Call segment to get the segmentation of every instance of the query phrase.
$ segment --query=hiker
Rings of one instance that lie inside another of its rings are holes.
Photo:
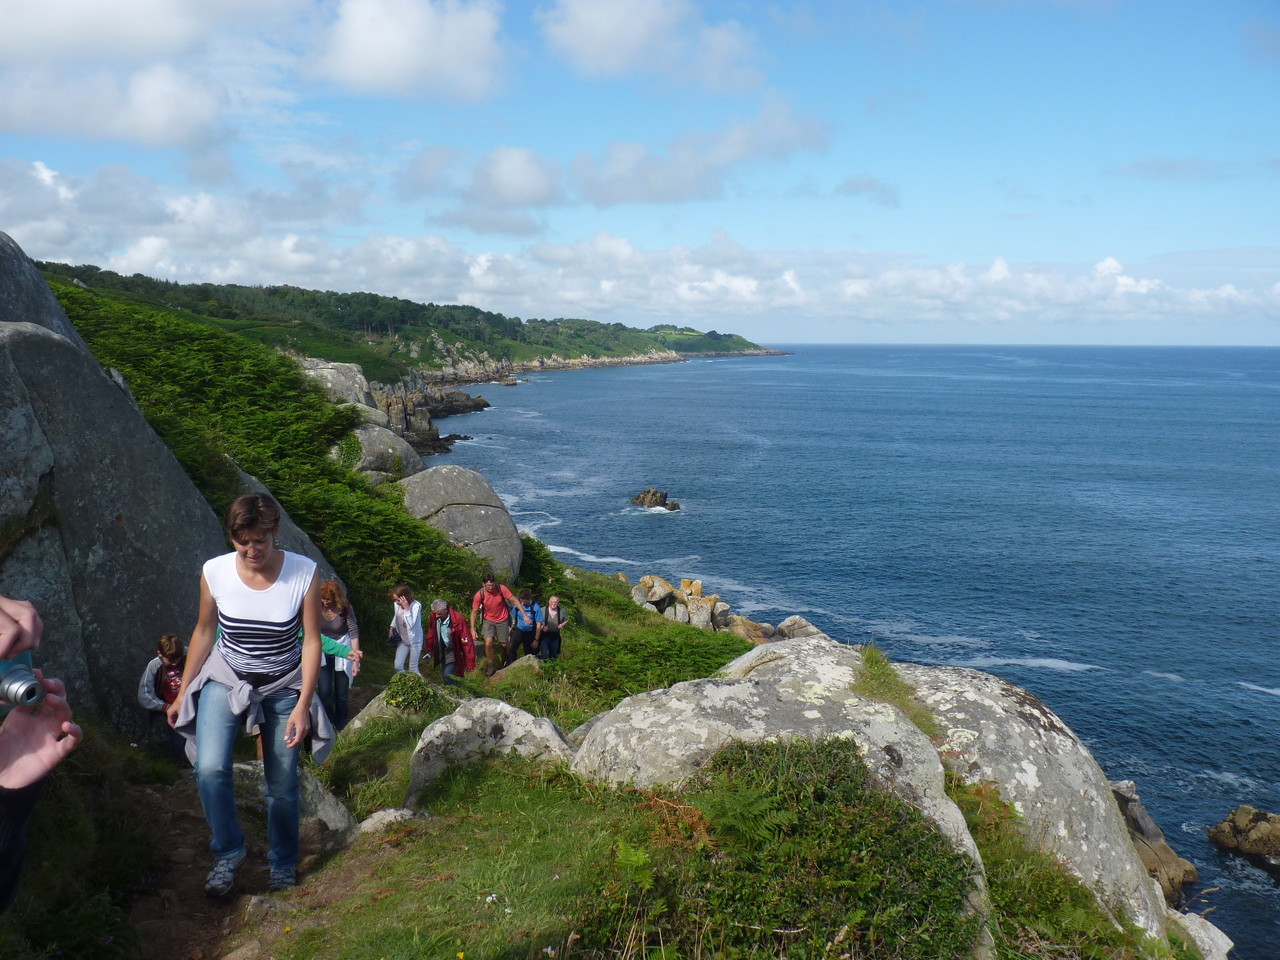
[[[510,619],[509,606],[515,599],[507,587],[497,583],[492,573],[486,573],[482,578],[482,586],[473,597],[470,625],[473,636],[482,636],[485,645],[486,667],[486,676],[491,676],[495,669],[495,638],[500,649],[505,650],[508,642]],[[477,633],[477,615],[483,609],[483,628]]]
[[[139,682],[137,697],[139,704],[150,713],[152,719],[162,717],[169,739],[171,756],[176,758],[184,756],[186,740],[168,725],[167,712],[175,700],[181,685],[186,656],[178,637],[172,634],[165,634],[158,641],[156,656],[150,660]]]
[[[475,667],[476,657],[473,637],[467,621],[460,612],[453,608],[443,599],[436,599],[431,605],[425,635],[425,653],[440,670],[442,678],[447,684],[456,685],[460,683],[459,677]]]
[[[26,826],[46,777],[58,763],[79,745],[83,736],[81,728],[73,722],[63,682],[34,671],[39,678],[43,691],[43,701],[33,706],[15,707],[6,714],[0,726],[0,913],[7,909],[15,896],[26,852]],[[0,660],[8,661],[23,653],[38,648],[43,632],[42,621],[32,604],[0,596]]]
[[[518,601],[511,606],[512,616],[510,636],[506,648],[506,656],[504,666],[509,665],[516,659],[517,651],[522,648],[525,655],[538,652],[538,639],[543,623],[543,612],[541,606],[533,599],[531,589],[525,588],[519,592]]]
[[[320,628],[322,651],[322,660],[317,686],[318,694],[336,730],[341,732],[349,721],[349,691],[354,678],[358,674],[363,655],[359,640],[359,627],[354,610],[348,601],[342,586],[335,580],[324,580],[320,586]]]
[[[420,675],[419,663],[423,641],[423,628],[421,620],[421,603],[415,599],[414,593],[407,585],[401,584],[394,588],[390,595],[393,602],[393,615],[388,635],[398,634],[399,640],[396,649],[394,664],[394,673],[402,672],[407,669],[412,672]]]
[[[537,639],[539,659],[546,660],[557,659],[560,655],[563,629],[569,622],[569,615],[561,605],[558,596],[551,596],[544,610],[544,621]]]
[[[234,551],[209,559],[202,568],[198,619],[189,644],[182,686],[169,712],[170,723],[188,738],[187,751],[195,763],[198,792],[212,836],[210,846],[214,861],[204,886],[207,896],[224,897],[233,890],[236,871],[247,855],[247,843],[237,817],[232,759],[237,734],[260,725],[265,785],[271,892],[296,885],[299,848],[298,752],[311,733],[313,757],[321,763],[331,747],[332,725],[314,693],[321,660],[319,586],[315,561],[276,546],[281,516],[279,505],[267,494],[240,495],[227,509],[223,524]]]

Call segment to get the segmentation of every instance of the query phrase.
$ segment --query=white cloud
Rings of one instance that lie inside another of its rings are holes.
[[[359,217],[363,193],[344,199],[336,183],[305,164],[292,170],[292,186],[276,194],[176,191],[115,165],[75,178],[42,164],[0,160],[0,220],[28,254],[38,259],[60,258],[63,250],[76,250],[75,261],[189,282],[291,283],[310,288],[373,291],[420,301],[461,302],[525,317],[581,316],[639,326],[668,321],[746,333],[757,339],[847,339],[855,328],[862,339],[1006,342],[1029,330],[1039,342],[1273,342],[1280,317],[1280,289],[1271,270],[1250,273],[1249,264],[1269,261],[1262,250],[1226,259],[1244,265],[1232,276],[1193,286],[1127,268],[1113,256],[1078,266],[1029,266],[998,257],[983,265],[928,265],[908,257],[847,251],[751,249],[718,232],[702,245],[649,248],[620,233],[604,231],[571,243],[538,243],[504,252],[464,249],[439,236],[380,233],[344,242],[328,229],[335,220]],[[492,159],[500,194],[515,204],[530,204],[549,194],[538,159],[518,152]],[[462,207],[450,216],[474,218],[473,229],[485,229],[486,216],[508,233],[519,233],[522,207]]]
[[[540,16],[547,45],[581,73],[592,77],[615,78],[634,74],[655,75],[672,82],[699,86],[713,91],[728,92],[759,87],[763,78],[754,64],[757,54],[752,37],[736,20],[704,25],[696,7],[687,0],[559,0]]]
[[[488,96],[495,88],[502,55],[498,39],[500,7],[492,0],[340,0],[326,49],[317,62],[320,73],[359,92],[404,95],[432,94],[472,101]]]
[[[492,206],[541,206],[559,201],[562,195],[559,183],[560,174],[556,165],[540,158],[531,150],[519,147],[501,146],[486,156],[475,169],[473,182],[470,192],[472,199]]]
[[[0,82],[6,93],[0,100],[0,129],[27,134],[71,135],[91,139],[115,139],[139,142],[149,146],[196,146],[214,139],[226,92],[217,84],[178,70],[166,64],[154,64],[124,76],[104,71],[87,74],[61,74],[45,71],[0,71]]]
[[[600,158],[581,153],[573,162],[573,184],[585,199],[602,207],[622,203],[667,203],[720,196],[728,173],[737,165],[765,159],[779,161],[798,151],[820,149],[826,145],[827,131],[824,124],[798,116],[776,98],[766,98],[757,117],[729,125],[724,130],[710,134],[686,134],[672,141],[665,157],[638,143],[618,142],[609,145]]]

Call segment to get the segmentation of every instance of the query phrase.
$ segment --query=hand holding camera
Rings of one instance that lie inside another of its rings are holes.
[[[32,604],[0,596],[0,704],[10,709],[0,726],[0,788],[18,789],[36,782],[48,773],[79,744],[83,732],[72,720],[62,681],[43,677],[39,671],[30,669],[30,653],[38,646],[44,626]]]

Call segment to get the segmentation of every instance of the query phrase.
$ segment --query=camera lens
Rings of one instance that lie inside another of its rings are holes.
[[[43,686],[31,671],[20,665],[14,664],[0,678],[0,703],[21,707],[31,706],[40,703],[44,696]]]

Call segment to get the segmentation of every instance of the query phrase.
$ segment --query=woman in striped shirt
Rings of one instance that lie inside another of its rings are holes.
[[[208,896],[223,897],[232,891],[236,870],[246,857],[246,841],[236,814],[231,754],[239,731],[261,726],[269,846],[270,890],[279,890],[296,884],[299,820],[297,763],[299,750],[309,733],[313,733],[313,753],[322,760],[333,731],[314,694],[320,662],[319,585],[314,560],[276,547],[281,515],[278,504],[266,494],[245,494],[233,502],[226,512],[225,528],[234,550],[205,562],[202,572],[198,621],[189,644],[182,686],[169,714],[171,724],[188,738],[200,797],[212,834],[210,847],[215,861],[204,886]]]

